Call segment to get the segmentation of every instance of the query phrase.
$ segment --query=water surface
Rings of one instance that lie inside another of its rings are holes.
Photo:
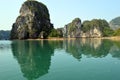
[[[119,77],[120,71],[120,41],[103,40],[99,39],[75,39],[77,40],[73,40],[53,41],[46,41],[48,40],[38,41],[0,41],[0,80],[120,80],[120,75]]]

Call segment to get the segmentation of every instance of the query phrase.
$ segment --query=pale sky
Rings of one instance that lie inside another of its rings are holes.
[[[64,27],[64,25],[72,21],[74,18],[79,17],[82,21],[86,20],[97,19],[105,19],[109,22],[112,19],[116,17],[120,16],[120,0],[36,0],[45,4],[49,10],[51,22],[53,23],[55,28],[62,27]],[[25,0],[1,0],[0,3],[0,30],[11,30],[12,26],[12,25],[15,21],[17,17],[18,15],[19,17],[19,11],[21,6]]]

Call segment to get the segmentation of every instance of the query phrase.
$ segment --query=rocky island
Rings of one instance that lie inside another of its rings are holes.
[[[66,25],[65,26],[63,29],[64,38],[65,37],[72,38],[84,37],[89,38],[95,38],[109,36],[113,33],[113,32],[112,28],[111,30],[109,24],[106,20],[98,19],[94,19],[90,21],[86,20],[88,21],[84,21],[83,24],[79,18],[75,18],[72,22]]]
[[[119,28],[115,30],[112,27],[111,29],[111,25],[116,22],[118,23],[119,19],[117,17],[117,19],[113,21],[113,19],[109,24],[106,20],[102,19],[94,19],[90,21],[87,20],[82,22],[83,21],[79,18],[76,18],[74,19],[69,23],[64,26],[64,27],[56,29],[54,28],[52,23],[50,22],[50,18],[49,11],[46,6],[42,3],[34,0],[28,0],[24,2],[20,10],[20,14],[17,18],[15,23],[13,24],[10,36],[10,39],[39,39],[56,38],[89,38],[99,38],[104,37],[119,36],[120,34],[120,30]]]
[[[20,14],[17,18],[15,23],[13,24],[11,32],[11,39],[33,39],[40,38],[44,38],[44,39],[48,37],[49,34],[53,28],[53,26],[50,21],[50,17],[49,12],[46,6],[45,4],[44,6],[44,4],[37,1],[32,0],[28,0],[24,2],[20,10]]]

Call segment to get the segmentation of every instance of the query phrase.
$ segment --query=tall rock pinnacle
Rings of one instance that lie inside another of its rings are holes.
[[[49,12],[46,6],[42,3],[32,0],[26,0],[28,1],[24,2],[20,10],[20,14],[17,18],[15,23],[13,24],[11,32],[11,39],[28,39],[43,38],[47,38],[49,34],[51,31],[52,28],[53,30],[53,26],[50,22],[50,19]]]

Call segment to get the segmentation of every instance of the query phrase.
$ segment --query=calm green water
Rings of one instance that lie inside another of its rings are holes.
[[[54,41],[0,41],[0,80],[120,80],[120,41],[101,40],[99,39],[80,39],[78,40],[74,40]]]

